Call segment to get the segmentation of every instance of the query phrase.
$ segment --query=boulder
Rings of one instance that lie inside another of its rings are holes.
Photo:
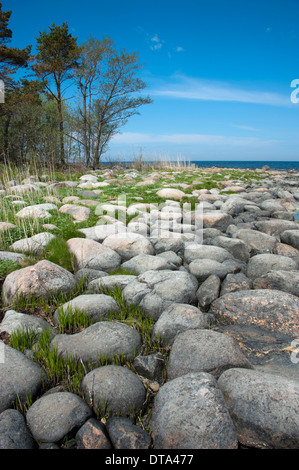
[[[36,444],[30,435],[29,429],[27,428],[24,416],[17,410],[13,409],[7,409],[0,414],[0,450],[17,449],[21,450],[26,449],[36,449]]]
[[[43,369],[36,363],[29,359],[22,353],[0,341],[0,413],[5,410],[11,408],[15,404],[17,399],[24,403],[29,395],[34,399],[40,391],[43,385],[47,380],[47,376]]]
[[[47,232],[43,232],[33,236],[29,238],[19,240],[13,243],[10,247],[11,250],[17,252],[29,252],[33,254],[41,254],[49,243],[56,237],[52,234]]]
[[[112,445],[105,426],[102,422],[97,420],[94,418],[89,418],[83,425],[76,434],[75,437],[78,449],[94,449],[105,450],[112,449]]]
[[[92,406],[95,412],[99,411],[104,414],[114,415],[115,414],[125,417],[138,415],[143,408],[146,394],[145,387],[136,374],[127,368],[116,365],[107,365],[93,370],[86,375],[83,380],[81,386],[85,399],[88,404]]]
[[[10,310],[5,313],[5,315],[0,325],[0,332],[5,332],[10,335],[19,331],[24,331],[24,330],[32,332],[37,335],[41,333],[42,331],[47,330],[49,331],[51,337],[53,337],[56,333],[54,328],[45,320],[36,316],[17,312],[13,310]]]
[[[247,275],[250,279],[254,279],[266,274],[270,271],[280,270],[287,271],[297,270],[298,266],[297,262],[289,257],[282,256],[273,254],[260,254],[252,257],[249,261],[247,267]]]
[[[124,297],[129,304],[138,304],[145,310],[146,314],[155,320],[157,320],[164,309],[168,307],[172,303],[184,303],[191,304],[196,302],[196,292],[198,285],[196,278],[188,273],[180,271],[152,271],[152,270],[138,276],[135,280],[127,285],[123,291]]]
[[[140,255],[135,256],[121,265],[122,268],[134,274],[138,275],[150,270],[174,270],[178,268],[173,264],[162,257],[153,256],[153,255],[140,254]]]
[[[155,251],[153,246],[149,239],[137,233],[129,232],[124,233],[120,233],[113,235],[108,235],[103,242],[103,246],[111,249],[118,253],[124,261],[130,260],[132,258],[140,254],[144,254],[153,255]]]
[[[66,356],[79,359],[83,362],[87,364],[91,363],[98,364],[98,359],[102,357],[110,361],[114,360],[112,356],[121,355],[125,358],[131,358],[137,355],[140,349],[141,343],[141,336],[137,330],[125,324],[117,322],[110,322],[102,321],[94,324],[80,332],[72,335],[64,334],[57,334],[51,343],[51,347],[57,348],[58,355]]]
[[[259,254],[268,253],[272,253],[274,249],[277,242],[276,238],[272,236],[256,230],[246,229],[241,229],[235,233],[235,237],[243,241],[249,248],[252,256]]]
[[[225,334],[211,330],[201,329],[193,329],[195,330],[186,331],[176,336],[171,350],[167,367],[167,376],[169,380],[182,376],[191,372],[207,372],[218,378],[224,370],[235,367],[251,368],[252,366],[242,352],[234,339]]]
[[[257,371],[236,368],[225,371],[220,377],[218,381],[219,386],[224,396],[238,436],[240,443],[247,446],[268,449],[297,449],[299,444],[298,428],[299,424],[298,410],[299,406],[299,382],[290,380],[271,374],[261,373]]]
[[[156,339],[161,339],[164,344],[171,346],[176,336],[181,333],[191,329],[208,328],[209,325],[205,316],[197,307],[191,305],[179,303],[173,303],[165,310],[161,314],[154,326],[152,332],[152,337]]]
[[[288,271],[279,270],[275,271],[271,271],[253,280],[253,289],[273,289],[283,291],[299,297],[299,271]]]
[[[226,294],[215,300],[212,304],[209,313],[214,314],[217,321],[221,324],[235,324],[253,326],[262,329],[267,330],[285,335],[298,336],[298,320],[299,298],[288,293],[273,289],[262,289],[260,290],[244,290]]]
[[[190,244],[185,248],[184,253],[184,258],[187,263],[190,263],[195,260],[202,259],[208,259],[216,261],[219,263],[221,263],[226,260],[234,258],[226,249],[217,246],[207,245],[194,244]]]
[[[149,434],[138,426],[134,425],[128,418],[120,417],[112,417],[107,420],[106,426],[114,449],[132,449],[136,450],[145,449],[149,449],[151,445],[152,440]]]
[[[34,439],[42,443],[62,443],[64,438],[72,438],[78,430],[92,415],[92,411],[82,398],[75,394],[68,392],[57,392],[46,394],[33,403],[27,412],[26,417],[27,424]]]
[[[91,212],[89,208],[78,205],[70,204],[66,204],[62,206],[61,206],[59,210],[61,212],[67,214],[69,214],[74,220],[79,221],[84,221],[88,219],[90,215]]]
[[[110,296],[103,294],[85,294],[77,297],[59,307],[56,311],[54,315],[53,320],[55,324],[59,325],[63,316],[71,313],[72,314],[77,311],[83,312],[87,317],[91,319],[95,322],[108,319],[114,312],[120,312],[120,308],[118,304],[115,299]]]
[[[201,284],[196,293],[198,300],[198,306],[205,311],[209,308],[210,304],[219,296],[221,281],[219,277],[215,275],[211,275]]]
[[[298,250],[299,250],[299,231],[297,230],[286,230],[280,234],[280,237],[282,242],[292,246],[294,248]]]
[[[109,272],[117,270],[120,266],[121,262],[121,256],[113,250],[95,241],[87,239],[75,238],[67,240],[67,244],[70,251],[75,257],[76,263],[78,269],[87,268],[105,271],[105,272]]]
[[[153,439],[154,449],[237,449],[238,443],[235,429],[223,396],[214,377],[206,373],[190,373],[170,381],[163,385],[155,396],[150,423],[151,434]]]
[[[248,278],[245,274],[240,272],[241,273],[233,274],[228,274],[223,281],[221,285],[220,296],[233,292],[240,290],[248,290],[253,288],[253,284],[252,280]]]
[[[7,276],[3,285],[3,297],[5,305],[10,305],[20,296],[27,298],[40,298],[42,297],[46,299],[58,292],[68,294],[71,290],[75,288],[76,284],[75,278],[73,274],[61,267],[47,260],[42,260],[35,264],[18,270],[13,272]]]

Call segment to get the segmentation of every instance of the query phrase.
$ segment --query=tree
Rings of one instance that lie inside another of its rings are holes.
[[[77,128],[82,135],[82,144],[84,149],[85,161],[86,165],[89,166],[91,161],[92,141],[92,98],[96,93],[96,84],[100,77],[102,66],[108,54],[111,50],[113,43],[109,37],[105,37],[102,41],[92,38],[82,44],[78,67],[74,72],[74,77],[81,95],[82,104],[79,108],[79,119],[77,119]]]
[[[9,76],[14,73],[20,67],[25,67],[28,65],[28,61],[31,50],[31,46],[27,46],[26,48],[22,49],[8,47],[7,44],[11,40],[12,36],[12,31],[8,27],[9,20],[12,12],[8,11],[6,12],[2,11],[2,2],[0,2],[0,79],[4,81],[7,87],[12,85],[12,81]]]
[[[91,163],[92,167],[98,166],[101,156],[106,150],[111,137],[116,134],[132,115],[138,114],[138,109],[143,105],[153,102],[149,97],[143,97],[138,94],[146,87],[145,83],[137,77],[138,72],[143,68],[144,64],[139,63],[139,58],[137,52],[129,53],[125,51],[117,52],[111,39],[107,37],[100,41],[92,38],[83,44],[79,61],[79,66],[76,70],[75,76],[82,98],[82,105],[79,111],[81,118],[81,127],[83,136],[81,142],[85,151],[86,164]]]
[[[38,77],[42,79],[46,88],[50,94],[57,103],[59,118],[60,140],[60,162],[63,166],[65,162],[64,137],[63,96],[64,91],[63,84],[71,78],[71,71],[77,67],[77,60],[79,56],[80,49],[77,43],[77,38],[73,37],[69,32],[67,23],[65,21],[62,26],[58,26],[53,23],[49,28],[49,32],[40,32],[40,36],[37,39],[37,47],[38,53],[36,56],[36,62],[33,68]],[[49,83],[52,79],[56,88],[53,91]]]

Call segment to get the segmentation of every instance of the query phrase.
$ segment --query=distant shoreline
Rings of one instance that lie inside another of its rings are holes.
[[[299,171],[299,161],[213,161],[189,160],[186,161],[187,165],[193,165],[197,168],[217,168],[248,169],[252,170],[259,169],[264,169],[268,168],[271,170],[277,170],[282,171],[295,170]],[[134,166],[134,161],[115,161],[111,160],[113,161],[102,162],[100,164],[109,166],[118,164],[124,166]],[[150,166],[152,164],[157,165],[157,162],[154,160],[143,160],[143,164]],[[175,166],[177,162],[176,160],[168,160],[168,163]]]

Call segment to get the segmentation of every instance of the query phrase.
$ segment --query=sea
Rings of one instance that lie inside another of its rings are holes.
[[[208,168],[212,167],[223,168],[231,168],[254,169],[260,169],[264,167],[268,167],[274,170],[295,170],[299,171],[299,161],[191,161],[190,163],[194,164],[197,167]]]

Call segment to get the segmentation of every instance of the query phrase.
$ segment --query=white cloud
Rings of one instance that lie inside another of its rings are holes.
[[[163,143],[179,145],[192,145],[196,144],[207,145],[221,145],[239,146],[252,147],[260,147],[271,146],[280,141],[274,140],[261,139],[253,137],[241,137],[205,134],[156,134],[140,133],[124,132],[113,137],[112,143],[126,145],[155,144],[159,144]]]
[[[210,81],[194,78],[187,77],[183,75],[177,75],[171,78],[172,83],[164,84],[155,89],[151,90],[150,95],[178,99],[218,101],[240,102],[245,103],[260,104],[272,106],[290,107],[290,97],[268,91],[251,90],[239,88],[226,82]]]
[[[254,127],[242,125],[233,125],[233,127],[243,130],[249,131],[258,132],[261,130]]]
[[[151,44],[150,48],[153,50],[157,50],[161,49],[164,41],[160,40],[160,39],[156,33],[150,40],[152,44]]]
[[[178,52],[180,52],[184,51],[184,48],[180,46],[177,46],[175,50]]]

